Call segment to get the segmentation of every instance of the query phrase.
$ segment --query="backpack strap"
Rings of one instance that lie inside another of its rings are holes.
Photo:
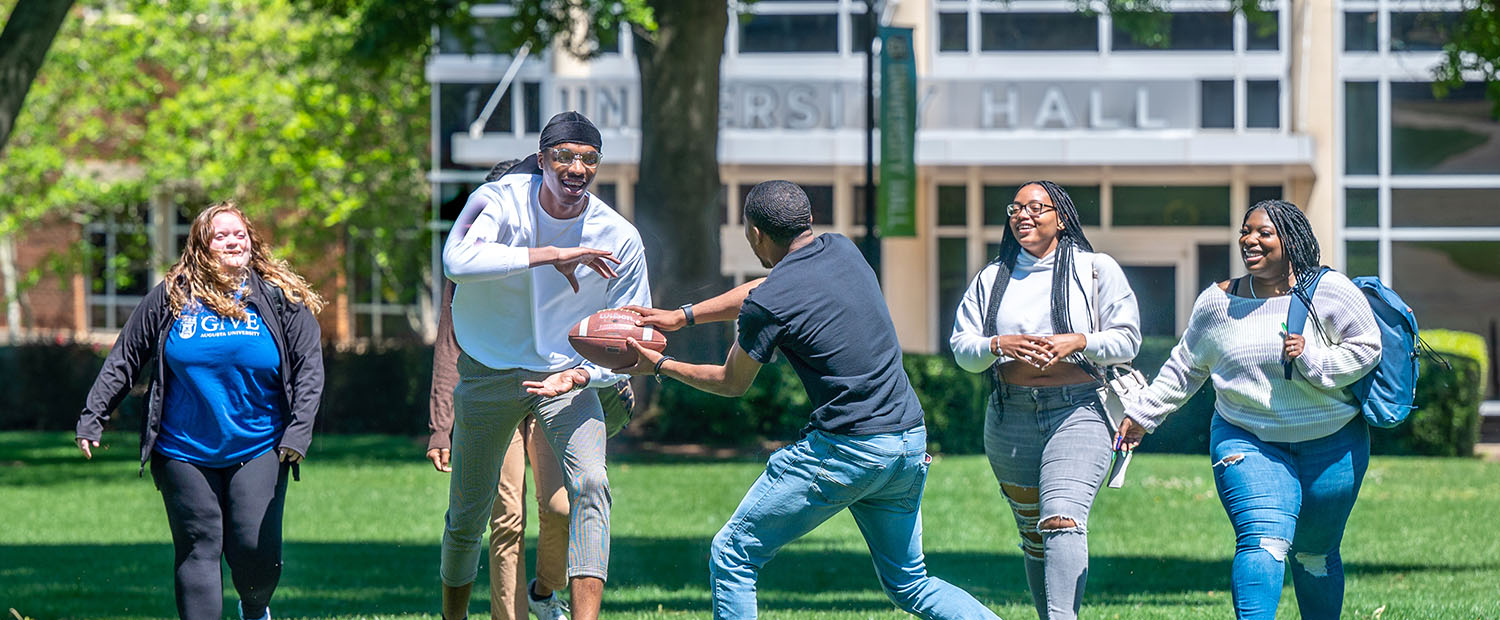
[[[1294,287],[1291,296],[1286,323],[1286,335],[1302,335],[1308,318],[1311,299],[1321,278],[1329,269],[1324,267],[1305,288]],[[1294,377],[1294,366],[1291,360],[1283,363],[1285,379],[1290,380]]]

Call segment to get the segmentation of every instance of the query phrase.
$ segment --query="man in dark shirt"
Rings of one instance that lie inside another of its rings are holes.
[[[756,583],[759,571],[781,547],[807,533],[847,507],[867,540],[882,587],[899,607],[922,618],[998,618],[963,590],[927,574],[921,546],[920,502],[930,459],[925,450],[926,435],[921,407],[902,366],[902,351],[875,275],[851,241],[838,234],[813,234],[809,200],[799,186],[785,181],[767,181],[750,190],[744,208],[747,241],[770,274],[710,300],[673,310],[630,307],[643,315],[642,323],[671,331],[686,325],[737,318],[739,335],[724,365],[690,365],[632,343],[642,360],[626,373],[670,377],[704,391],[727,396],[742,396],[760,369],[779,350],[797,371],[815,408],[801,440],[776,452],[726,525],[714,537],[710,554],[715,618],[756,618]]]

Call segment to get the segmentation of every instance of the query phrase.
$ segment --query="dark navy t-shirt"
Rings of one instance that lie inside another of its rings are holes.
[[[778,348],[786,357],[799,376],[815,409],[804,432],[817,430],[844,435],[864,435],[905,431],[923,424],[923,412],[902,365],[902,353],[890,315],[875,275],[853,243],[842,235],[826,233],[786,256],[748,296],[738,317],[738,346],[759,362],[768,364]]]
[[[284,403],[278,347],[254,304],[247,304],[245,319],[229,319],[196,302],[178,317],[166,342],[164,356],[168,370],[162,428],[154,450],[170,458],[208,467],[224,467],[256,458],[274,448],[285,427]]]

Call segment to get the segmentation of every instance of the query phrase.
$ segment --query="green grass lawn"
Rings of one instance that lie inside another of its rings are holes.
[[[0,615],[10,608],[33,618],[157,618],[174,616],[170,538],[159,496],[148,478],[137,478],[135,437],[122,432],[106,436],[112,446],[84,463],[63,433],[0,433]],[[284,575],[272,606],[279,617],[358,618],[436,617],[438,548],[448,480],[421,460],[422,443],[403,438],[323,436],[289,492]],[[1419,618],[1500,619],[1500,464],[1458,459],[1375,458],[1343,544],[1348,581],[1345,618]],[[1084,616],[1094,618],[1226,618],[1232,615],[1228,590],[1232,534],[1213,489],[1206,457],[1143,455],[1135,460],[1126,489],[1103,491],[1090,521],[1092,566]],[[608,618],[697,618],[709,616],[706,557],[708,542],[763,466],[761,461],[667,463],[638,455],[613,462],[613,556],[604,612]],[[1007,619],[1035,618],[1025,586],[1014,526],[983,456],[943,457],[933,463],[924,506],[926,552],[930,571],[967,589]],[[852,520],[843,514],[784,550],[767,568],[761,583],[761,611],[766,618],[901,618],[877,587],[866,552]],[[1289,583],[1283,594],[1281,618],[1298,618]],[[478,585],[472,610],[487,610],[487,591]]]

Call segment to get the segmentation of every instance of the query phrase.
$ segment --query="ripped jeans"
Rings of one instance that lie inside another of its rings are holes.
[[[1369,461],[1369,430],[1363,419],[1358,415],[1337,432],[1325,437],[1294,443],[1266,442],[1215,414],[1211,427],[1210,442],[1216,488],[1236,533],[1236,549],[1233,565],[1232,593],[1237,619],[1274,619],[1283,586],[1286,560],[1291,559],[1294,590],[1302,618],[1310,620],[1335,619],[1340,615],[1344,590],[1344,574],[1339,550],[1341,539]]]
[[[990,397],[985,420],[985,450],[1002,492],[1010,505],[1019,530],[1027,580],[1035,606],[1041,620],[1064,620],[1078,617],[1088,569],[1087,523],[1091,506],[1107,472],[1112,456],[1112,435],[1093,383],[1044,387],[1028,387],[1001,383]]]

